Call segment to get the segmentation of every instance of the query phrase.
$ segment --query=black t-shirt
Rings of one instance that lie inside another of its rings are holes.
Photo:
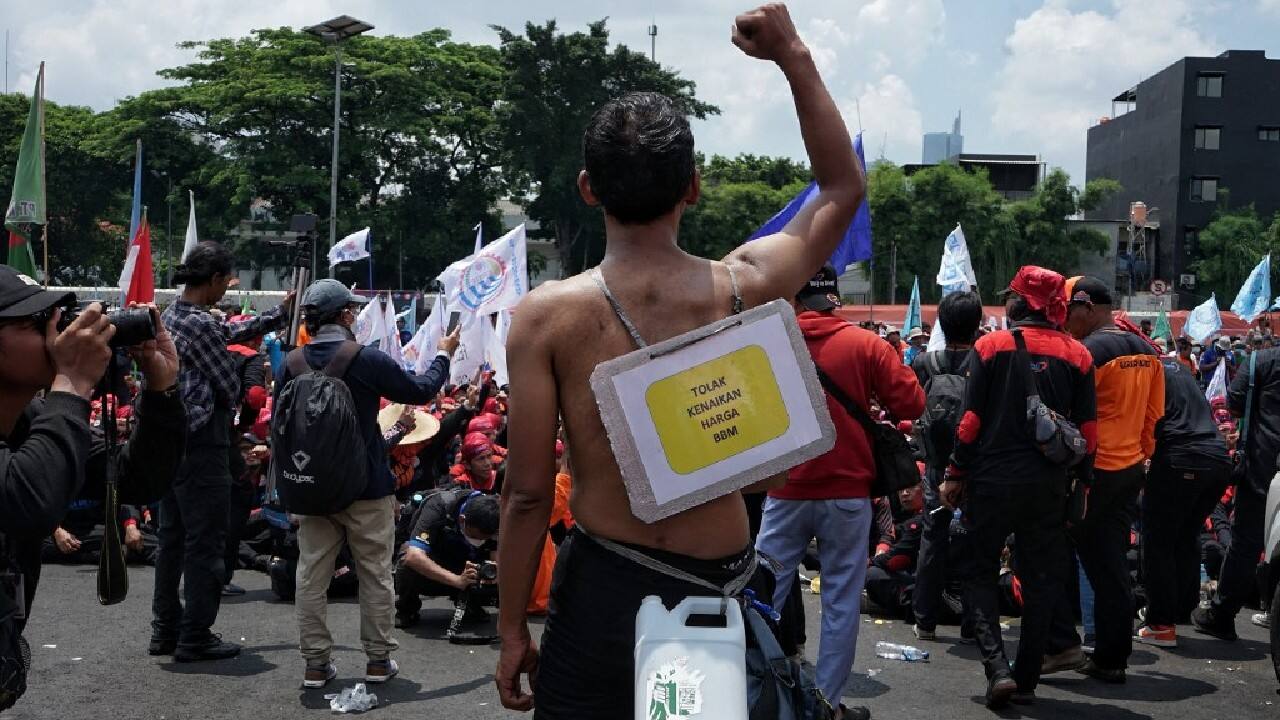
[[[465,569],[466,562],[483,560],[491,541],[478,548],[471,545],[461,531],[458,520],[467,499],[482,493],[466,488],[460,488],[436,493],[426,498],[418,512],[408,544],[426,552],[434,562],[451,572],[460,573]]]
[[[1175,358],[1160,358],[1165,374],[1165,415],[1156,425],[1156,450],[1154,459],[1174,467],[1202,469],[1226,466],[1229,462],[1226,445],[1213,419],[1212,410],[1193,374]]]

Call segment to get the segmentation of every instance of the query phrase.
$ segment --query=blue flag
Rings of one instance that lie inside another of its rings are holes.
[[[1220,331],[1222,326],[1220,313],[1216,299],[1216,295],[1212,294],[1210,298],[1190,312],[1184,325],[1183,334],[1195,342],[1202,343],[1216,333]]]
[[[142,150],[141,139],[136,142],[136,157],[132,199],[129,234],[125,245],[131,244],[136,236],[141,214]]]
[[[922,319],[918,275],[913,281],[913,287],[904,321],[902,327],[904,333],[908,333],[913,329],[922,327]]]
[[[1246,322],[1251,323],[1260,315],[1268,310],[1271,296],[1270,273],[1270,256],[1268,253],[1255,267],[1239,291],[1230,309]]]
[[[843,274],[852,263],[871,259],[872,255],[871,219],[867,200],[865,196],[842,240],[830,259],[830,263],[836,270],[837,274]],[[748,238],[747,242],[762,237],[780,232],[795,215],[818,194],[818,187],[815,181],[810,184],[780,211],[771,218]],[[854,149],[859,162],[865,172],[865,164],[861,132],[854,139]]]

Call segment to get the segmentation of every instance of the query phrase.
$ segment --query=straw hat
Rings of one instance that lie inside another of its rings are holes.
[[[439,431],[440,423],[436,418],[422,410],[415,408],[413,415],[415,422],[415,428],[399,441],[400,445],[422,442],[434,437]],[[405,408],[404,404],[392,403],[381,409],[378,415],[377,420],[379,427],[384,434],[390,430],[399,419]]]

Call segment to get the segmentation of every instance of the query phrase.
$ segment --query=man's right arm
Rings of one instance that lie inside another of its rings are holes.
[[[817,195],[788,222],[781,232],[747,243],[726,257],[724,261],[747,266],[743,279],[750,305],[793,296],[831,256],[849,226],[865,194],[866,182],[841,114],[824,83],[809,50],[799,38],[784,5],[769,5],[737,18],[732,41],[748,55],[778,63],[790,85],[805,147],[818,187]]]
[[[83,470],[89,454],[91,439],[88,423],[89,405],[84,398],[64,392],[52,392],[48,397],[38,415],[32,419],[28,436],[16,450],[0,448],[0,531],[17,534],[47,535],[63,517],[70,502],[79,493],[85,477]]]

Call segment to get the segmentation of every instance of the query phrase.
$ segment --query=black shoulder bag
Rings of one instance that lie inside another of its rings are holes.
[[[824,388],[868,434],[876,467],[876,473],[870,489],[870,497],[881,497],[893,494],[904,488],[920,484],[921,477],[915,458],[915,454],[905,436],[894,427],[874,421],[864,409],[850,398],[821,368],[815,364],[817,375]]]
[[[1030,368],[1031,361],[1025,340],[1020,329],[1013,329],[1012,333],[1015,339],[1016,351],[1014,362],[1019,366],[1019,372],[1023,380],[1026,396],[1027,430],[1040,451],[1052,464],[1068,468],[1075,466],[1084,459],[1087,449],[1086,442],[1076,425],[1043,403]]]
[[[31,663],[31,650],[26,640],[22,635],[21,624],[25,619],[25,594],[22,574],[4,535],[0,532],[0,711],[11,708],[27,690],[27,678]]]

